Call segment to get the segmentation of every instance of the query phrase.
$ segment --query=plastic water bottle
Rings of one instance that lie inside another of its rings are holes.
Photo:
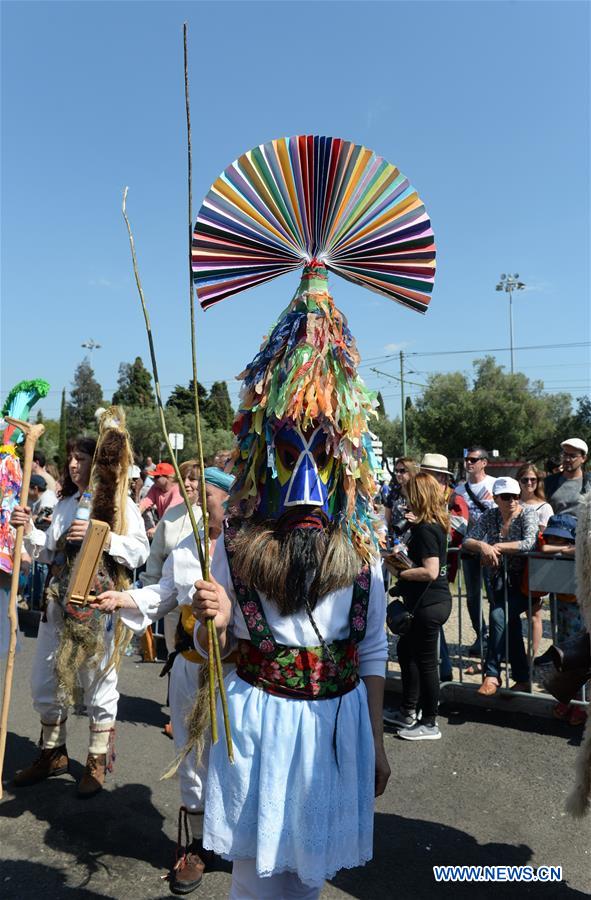
[[[399,538],[394,538],[393,543],[393,547],[395,551],[395,559],[400,563],[399,568],[404,569],[415,568],[415,563],[410,558]]]
[[[76,512],[75,519],[81,521],[88,521],[90,518],[92,498],[91,492],[85,491],[80,498]]]

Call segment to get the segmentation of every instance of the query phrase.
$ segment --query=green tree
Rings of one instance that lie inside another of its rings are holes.
[[[61,461],[59,455],[59,443],[60,425],[57,420],[41,418],[45,431],[37,443],[38,448],[44,452],[48,462],[54,462],[61,468]],[[39,412],[36,419],[39,423]]]
[[[376,399],[377,403],[376,412],[380,418],[386,417],[386,413],[382,395],[378,390]]]
[[[545,395],[542,382],[532,382],[522,373],[505,373],[492,357],[474,361],[474,376],[472,384],[466,375],[460,372],[430,375],[426,388],[416,401],[415,408],[407,413],[414,444],[420,452],[430,451],[444,453],[450,460],[461,456],[462,449],[476,443],[481,444],[489,449],[497,448],[502,456],[539,459],[545,442],[553,440],[557,422],[570,407],[570,396],[565,394]]]
[[[147,456],[151,456],[157,461],[160,457],[160,451],[163,440],[158,411],[155,407],[151,408],[132,407],[126,410],[126,423],[131,439],[133,449],[136,454],[143,459]],[[166,411],[166,421],[169,432],[185,434],[185,426],[182,418],[174,407]]]
[[[95,377],[89,360],[86,356],[78,366],[74,376],[73,387],[70,393],[71,400],[67,405],[67,430],[68,436],[76,436],[86,432],[92,433],[96,431],[96,425],[94,417],[95,412],[102,404],[102,390]]]
[[[112,404],[123,405],[126,409],[133,407],[153,407],[155,402],[151,381],[151,375],[144,366],[142,359],[138,356],[133,363],[121,363],[119,367],[118,388],[113,395]]]
[[[167,408],[175,408],[180,415],[194,415],[193,379],[192,378],[187,388],[181,385],[176,385],[165,404]],[[201,416],[205,417],[207,410],[207,391],[198,381],[198,396]]]
[[[64,387],[62,392],[60,412],[59,427],[58,449],[57,452],[60,468],[64,467],[66,463],[67,449],[67,415],[66,392]]]
[[[230,431],[234,417],[234,411],[231,404],[227,384],[225,381],[216,381],[212,385],[206,405],[206,410],[205,414],[208,424],[212,430],[221,429]]]

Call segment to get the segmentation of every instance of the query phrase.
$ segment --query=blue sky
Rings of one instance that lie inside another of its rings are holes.
[[[181,24],[188,21],[194,157],[194,219],[204,195],[221,170],[244,151],[277,136],[305,133],[332,134],[363,143],[399,167],[418,190],[432,218],[438,249],[438,269],[430,311],[424,317],[333,276],[332,295],[348,318],[365,362],[361,371],[371,388],[380,388],[392,415],[399,409],[398,383],[371,372],[371,365],[398,375],[398,357],[383,360],[387,354],[508,347],[508,301],[494,289],[501,272],[518,272],[528,288],[515,298],[515,347],[589,342],[589,4],[585,2],[243,2],[236,3],[114,2],[3,2],[2,7],[2,397],[20,378],[45,377],[53,390],[42,406],[47,415],[58,415],[61,388],[69,388],[86,339],[102,344],[91,360],[106,397],[115,389],[119,363],[148,353],[121,211],[122,188],[129,185],[128,210],[136,240],[140,270],[151,313],[164,390],[190,379],[186,245],[186,158]],[[235,401],[238,388],[230,381],[254,354],[264,333],[295,290],[298,276],[290,274],[198,314],[200,381],[227,379]],[[516,351],[517,368],[554,390],[567,390],[576,397],[591,391],[588,347]],[[409,379],[421,385],[430,371],[469,370],[475,354],[408,357]],[[509,366],[509,352],[498,352],[499,363]]]

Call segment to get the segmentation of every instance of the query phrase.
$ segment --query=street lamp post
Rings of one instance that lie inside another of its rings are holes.
[[[91,355],[93,350],[100,349],[102,345],[98,343],[92,338],[84,342],[80,345],[84,348],[88,349],[89,353],[89,358]]]
[[[512,274],[514,275],[501,274],[499,282],[496,286],[496,291],[505,291],[509,296],[510,337],[510,348],[511,374],[514,374],[514,350],[513,327],[512,295],[514,290],[523,290],[526,286],[524,282],[519,281],[519,273]]]

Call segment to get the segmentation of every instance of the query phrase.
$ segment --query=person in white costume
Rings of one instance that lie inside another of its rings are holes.
[[[190,532],[166,556],[158,583],[124,592],[106,591],[97,598],[96,608],[107,614],[117,609],[123,623],[137,633],[143,632],[148,625],[165,615],[176,619],[176,648],[167,662],[170,669],[169,702],[175,748],[179,754],[188,744],[187,718],[193,708],[199,687],[203,657],[193,646],[192,638],[195,621],[191,607],[195,582],[203,577],[194,537]],[[204,789],[207,770],[208,746],[206,742],[201,760],[197,763],[194,749],[183,757],[178,769],[182,805],[179,812],[179,819],[190,831],[192,840],[185,848],[177,847],[177,858],[169,877],[170,888],[173,893],[188,894],[200,885],[205,869],[214,863],[214,854],[203,851],[201,843],[203,827]],[[222,530],[224,507],[233,478],[217,468],[206,468],[205,473],[210,545],[211,553]],[[194,498],[199,499],[198,486]]]
[[[24,525],[25,547],[33,558],[54,565],[53,591],[46,613],[40,623],[31,678],[32,704],[42,720],[41,753],[31,766],[17,773],[13,783],[18,787],[28,786],[68,770],[69,762],[66,746],[66,721],[71,698],[60,679],[59,670],[60,650],[70,632],[72,611],[65,595],[72,561],[86,533],[89,521],[77,518],[81,495],[88,489],[93,461],[100,455],[93,438],[78,438],[70,447],[67,472],[60,500],[54,510],[51,524],[47,531],[39,531],[32,524],[28,507],[16,507],[12,522]],[[77,657],[70,656],[66,662],[72,681],[78,680],[88,712],[90,730],[88,755],[85,773],[78,787],[78,797],[89,797],[101,791],[109,764],[108,751],[113,739],[118,699],[116,662],[126,635],[115,617],[97,623],[92,634],[94,650],[82,656],[74,643],[70,645]],[[115,502],[110,485],[107,499],[98,487],[93,497],[92,516],[100,503],[102,520],[114,519],[98,578],[100,584],[120,581],[126,571],[142,565],[148,557],[149,545],[139,511],[130,498],[125,497],[124,515],[113,511]],[[85,614],[73,625],[91,628]],[[126,488],[127,463],[124,459],[124,483]],[[119,534],[117,521],[125,523]]]

